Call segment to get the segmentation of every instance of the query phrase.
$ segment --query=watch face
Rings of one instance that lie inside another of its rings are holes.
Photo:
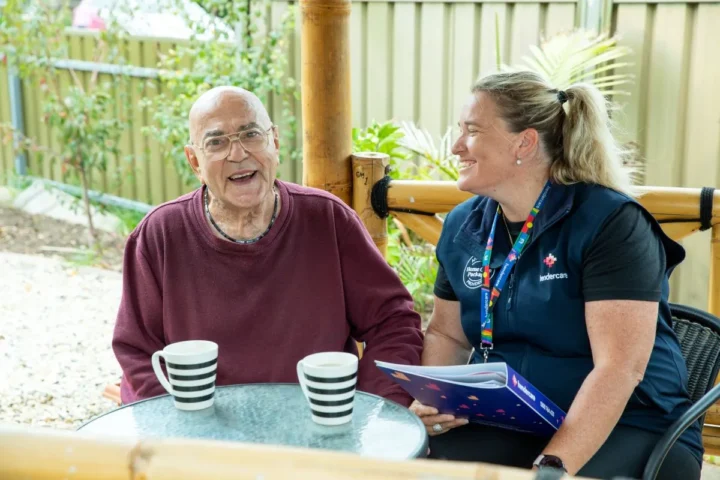
[[[564,464],[561,459],[555,456],[551,455],[546,455],[540,460],[539,465],[541,466],[545,466],[564,470],[565,468]]]

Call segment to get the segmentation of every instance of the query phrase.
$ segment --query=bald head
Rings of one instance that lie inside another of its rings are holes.
[[[197,144],[200,140],[198,136],[202,137],[204,128],[210,119],[220,116],[236,115],[247,118],[253,117],[255,122],[267,128],[271,125],[269,114],[265,107],[257,96],[251,92],[240,87],[228,86],[214,87],[203,94],[193,103],[189,113],[189,129],[190,139]]]

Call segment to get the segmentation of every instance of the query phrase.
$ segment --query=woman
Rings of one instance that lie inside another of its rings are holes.
[[[553,467],[592,478],[640,477],[650,452],[668,426],[688,409],[687,370],[671,325],[668,301],[668,275],[684,258],[683,248],[665,236],[653,217],[632,197],[629,174],[623,169],[620,152],[611,135],[604,98],[595,87],[581,84],[557,91],[531,71],[490,75],[476,83],[460,117],[461,133],[452,150],[459,158],[459,188],[477,195],[448,213],[437,248],[439,267],[435,288],[435,307],[424,342],[423,365],[445,365],[505,361],[568,414],[552,439],[471,423],[415,402],[411,408],[421,417],[431,436],[431,458],[488,462],[527,468]],[[699,421],[684,433],[666,458],[659,479],[699,479],[703,451]]]

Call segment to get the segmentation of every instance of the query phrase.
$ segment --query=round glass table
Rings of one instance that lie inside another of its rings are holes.
[[[163,395],[129,404],[99,416],[79,427],[82,432],[109,434],[138,438],[157,437],[184,437],[313,448],[349,452],[369,457],[399,460],[424,457],[428,447],[428,436],[420,419],[410,411],[396,403],[380,397],[362,392],[356,392],[352,422],[339,426],[321,426],[312,421],[308,404],[298,384],[250,384],[216,387],[214,406],[201,411],[183,411],[176,409],[171,396]]]

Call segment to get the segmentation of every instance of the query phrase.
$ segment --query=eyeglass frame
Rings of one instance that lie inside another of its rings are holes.
[[[228,133],[230,134],[219,135],[213,136],[208,138],[220,138],[227,137],[230,141],[230,145],[227,153],[223,159],[227,157],[230,153],[232,149],[232,144],[237,141],[245,151],[253,153],[263,151],[268,147],[269,143],[268,135],[271,130],[275,129],[278,125],[273,124],[267,129],[263,130],[264,135],[265,133],[266,145],[262,149],[258,150],[250,150],[246,148],[246,147],[239,138],[238,136],[243,133],[243,131]],[[201,151],[207,156],[207,154],[204,147],[196,145],[191,142],[190,145],[191,147],[196,148]],[[234,139],[230,137],[234,136],[238,137]]]

